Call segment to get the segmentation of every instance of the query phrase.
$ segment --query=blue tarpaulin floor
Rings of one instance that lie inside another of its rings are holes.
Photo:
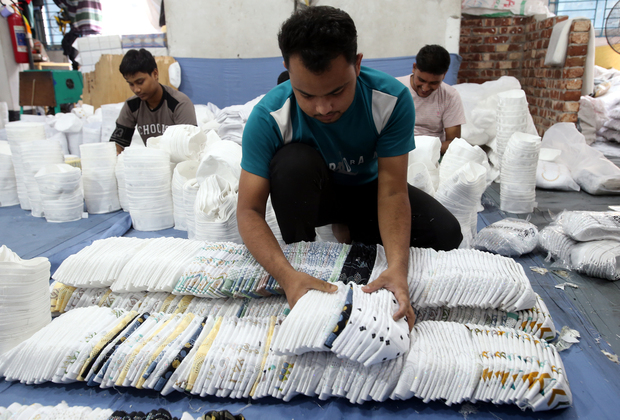
[[[237,401],[212,397],[202,398],[176,393],[163,397],[156,392],[122,388],[103,389],[89,387],[81,383],[65,385],[49,383],[31,386],[0,380],[0,406],[7,406],[14,402],[23,404],[38,403],[51,406],[65,401],[70,405],[85,405],[93,407],[107,407],[129,411],[145,411],[161,407],[168,409],[177,417],[187,410],[195,417],[209,410],[227,409],[236,414],[241,412],[249,419],[306,419],[327,418],[331,419],[404,418],[421,417],[443,419],[473,418],[501,420],[528,418],[551,419],[620,419],[620,365],[612,362],[601,352],[620,353],[620,297],[619,284],[605,280],[588,278],[572,272],[569,281],[580,285],[579,289],[559,290],[554,285],[568,281],[550,272],[541,276],[530,267],[550,267],[542,253],[536,252],[517,259],[523,266],[536,292],[545,300],[558,331],[565,325],[580,331],[581,341],[561,353],[574,398],[573,407],[551,412],[524,412],[515,406],[496,406],[484,403],[458,405],[449,407],[439,402],[426,404],[417,399],[353,405],[344,400],[334,399],[326,401],[305,397],[296,397],[289,403],[271,399]],[[67,257],[98,239],[113,236],[157,237],[162,236],[187,237],[186,233],[172,229],[156,232],[139,232],[132,229],[129,214],[121,212],[91,216],[78,222],[55,224],[32,217],[17,206],[0,209],[0,244],[6,245],[23,258],[42,256],[49,257],[53,265],[52,271]],[[620,205],[620,197],[593,197],[583,193],[563,193],[538,191],[539,208],[531,217],[531,221],[541,227],[548,223],[552,216],[563,209],[582,210],[606,210],[608,205]],[[499,190],[495,184],[488,189],[483,198],[485,209],[478,217],[478,229],[510,215],[498,210]]]

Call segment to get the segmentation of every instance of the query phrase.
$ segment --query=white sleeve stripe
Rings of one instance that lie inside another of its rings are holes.
[[[386,93],[374,90],[372,92],[372,113],[374,122],[378,133],[380,134],[391,116],[397,102],[397,97]]]
[[[271,112],[270,114],[274,119],[279,127],[284,144],[289,144],[292,140],[292,131],[291,112],[291,108],[290,97],[280,109]]]

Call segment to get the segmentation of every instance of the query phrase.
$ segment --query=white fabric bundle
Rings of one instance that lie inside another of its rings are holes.
[[[615,194],[620,193],[620,169],[610,161],[599,151],[587,145],[584,136],[578,131],[573,123],[557,123],[546,131],[542,142],[542,147],[563,150],[556,162],[563,164],[570,169],[572,177],[583,190],[590,194],[596,195]]]
[[[50,310],[49,280],[50,274],[50,264],[47,258],[36,258],[29,260],[23,260],[16,254],[3,244],[0,249],[0,355],[15,347],[49,323],[51,319]]]
[[[440,180],[440,186],[451,179],[456,172],[469,162],[474,162],[486,168],[488,173],[489,168],[490,170],[486,153],[478,146],[472,146],[465,140],[461,138],[455,138],[451,143],[439,166]]]
[[[205,149],[196,174],[197,182],[202,183],[204,179],[212,175],[217,175],[229,182],[234,189],[237,190],[241,172],[241,168],[240,164],[241,160],[242,150],[239,144],[229,141],[216,141],[208,145]]]
[[[540,137],[519,132],[515,132],[510,138],[502,159],[500,178],[500,204],[501,210],[512,213],[531,213],[536,206],[536,177],[537,167],[541,145]]]
[[[519,256],[530,252],[534,250],[538,243],[538,230],[535,225],[527,221],[514,218],[506,218],[492,224],[481,229],[475,237],[472,243],[472,247],[483,251],[487,251],[510,257]]]
[[[87,211],[92,214],[101,214],[116,211],[121,208],[118,195],[118,190],[115,171],[117,161],[116,148],[114,143],[109,142],[105,143],[93,143],[80,146],[81,154],[82,177],[84,190],[84,197]]]
[[[237,194],[228,180],[216,174],[208,176],[201,182],[194,206],[195,224],[195,239],[213,242],[230,242],[241,243],[243,242],[239,233],[236,216],[237,198]]]
[[[83,137],[82,133],[83,123],[81,119],[76,115],[72,113],[67,114],[61,114],[56,120],[54,127],[57,130],[65,134],[67,139],[69,153],[74,155],[81,156],[80,146],[83,141]]]
[[[19,204],[17,185],[10,147],[8,141],[0,140],[0,207],[5,207]]]
[[[573,239],[580,242],[606,239],[620,241],[620,212],[606,211],[608,212],[584,211],[563,211],[558,219],[558,221],[561,225],[564,232]]]
[[[451,178],[445,182],[441,184],[434,197],[453,214],[460,223],[463,239],[460,246],[462,248],[469,247],[471,241],[476,232],[477,222],[477,212],[481,210],[481,198],[486,186],[486,178],[487,170],[482,166],[474,162],[468,162],[453,174]]]
[[[245,124],[249,117],[254,106],[261,100],[264,95],[259,96],[243,105],[235,105],[219,110],[216,116],[216,122],[220,124],[217,133],[222,140],[229,140],[241,145],[243,131]]]
[[[408,165],[407,179],[407,183],[419,189],[432,196],[434,196],[435,192],[434,184],[426,164],[419,162],[415,162]]]
[[[202,245],[201,242],[177,238],[165,238],[148,239],[146,245],[142,246],[124,266],[111,287],[112,291],[118,292],[123,291],[160,291],[171,292],[185,268],[194,257]]]
[[[70,154],[69,152],[68,141],[67,137],[64,133],[57,131],[51,135],[47,136],[48,140],[58,142],[61,147],[64,155],[66,155]]]
[[[88,123],[83,125],[82,132],[82,144],[96,143],[101,142],[101,138],[102,122],[94,122],[92,123]]]
[[[441,145],[441,141],[438,137],[424,136],[415,136],[415,149],[409,152],[408,159],[409,169],[408,174],[414,169],[410,167],[415,163],[421,163],[425,165],[432,183],[433,191],[436,191],[439,185],[439,162]],[[411,183],[408,177],[408,182]]]
[[[124,151],[117,156],[117,162],[115,168],[115,174],[117,182],[118,190],[119,202],[124,212],[129,212],[129,202],[127,197],[125,177],[124,155]]]
[[[173,206],[171,188],[171,170],[169,154],[163,150],[147,147],[129,147],[124,150],[124,162],[126,190],[133,227],[138,230],[145,231],[155,231],[170,228],[174,226]]]
[[[172,181],[172,187],[171,185],[174,210],[175,229],[187,231],[187,221],[183,185],[190,179],[195,178],[199,163],[193,160],[190,160],[179,163],[174,169]]]
[[[105,104],[100,106],[101,112],[102,123],[101,134],[101,142],[108,142],[116,127],[116,121],[125,102],[110,104]]]
[[[620,242],[612,240],[596,240],[598,241],[581,242],[574,245],[571,250],[571,261],[573,269],[590,276],[595,277],[604,278],[613,281],[620,279]]]
[[[21,145],[26,142],[45,139],[45,123],[15,121],[6,124],[6,132],[12,155],[12,159],[14,167],[17,185],[18,196],[21,208],[24,210],[30,210],[31,206],[28,196],[28,192],[25,181],[24,171],[22,158]]]
[[[178,125],[168,126],[160,140],[160,148],[166,151],[170,154],[170,161],[177,163],[189,160],[198,160],[204,148],[207,141],[207,136],[200,128],[192,125]]]
[[[46,165],[51,164],[60,164],[64,163],[64,156],[61,148],[58,143],[47,140],[33,140],[33,141],[22,144],[21,148],[24,178],[32,211],[31,214],[35,217],[43,217],[43,209],[40,192],[35,179],[35,174]]]
[[[409,271],[408,279],[412,305],[416,308],[435,307],[450,307],[493,308],[511,312],[529,309],[536,305],[536,296],[522,266],[510,258],[472,249],[464,249],[437,252],[431,249],[410,248]],[[383,247],[378,246],[376,261],[369,282],[373,280],[388,267]]]
[[[45,217],[48,222],[67,222],[79,220],[82,218],[84,203],[81,176],[81,169],[62,163],[58,164],[47,165],[42,168],[36,173],[35,177],[40,195],[43,210]]]
[[[140,250],[148,244],[148,240],[135,238],[113,237],[95,241],[90,245],[65,259],[53,275],[53,279],[59,282],[76,287],[110,287],[119,276],[122,270],[129,260]]]

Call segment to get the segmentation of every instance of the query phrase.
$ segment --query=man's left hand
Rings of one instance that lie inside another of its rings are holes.
[[[411,305],[408,287],[407,277],[397,272],[388,268],[376,279],[371,283],[363,287],[362,290],[367,293],[371,293],[382,288],[391,291],[394,295],[399,305],[398,311],[394,314],[393,319],[396,321],[404,317],[409,326],[410,331],[412,329],[415,322],[415,314]]]

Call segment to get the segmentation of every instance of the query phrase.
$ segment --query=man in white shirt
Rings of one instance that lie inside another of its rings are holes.
[[[459,93],[451,86],[443,82],[450,64],[450,56],[446,49],[438,45],[426,45],[419,52],[413,65],[413,71],[412,75],[396,78],[408,87],[412,95],[415,107],[415,122],[414,135],[418,135],[439,137],[442,141],[441,154],[445,153],[453,139],[461,136],[461,125],[466,123],[463,106]]]

